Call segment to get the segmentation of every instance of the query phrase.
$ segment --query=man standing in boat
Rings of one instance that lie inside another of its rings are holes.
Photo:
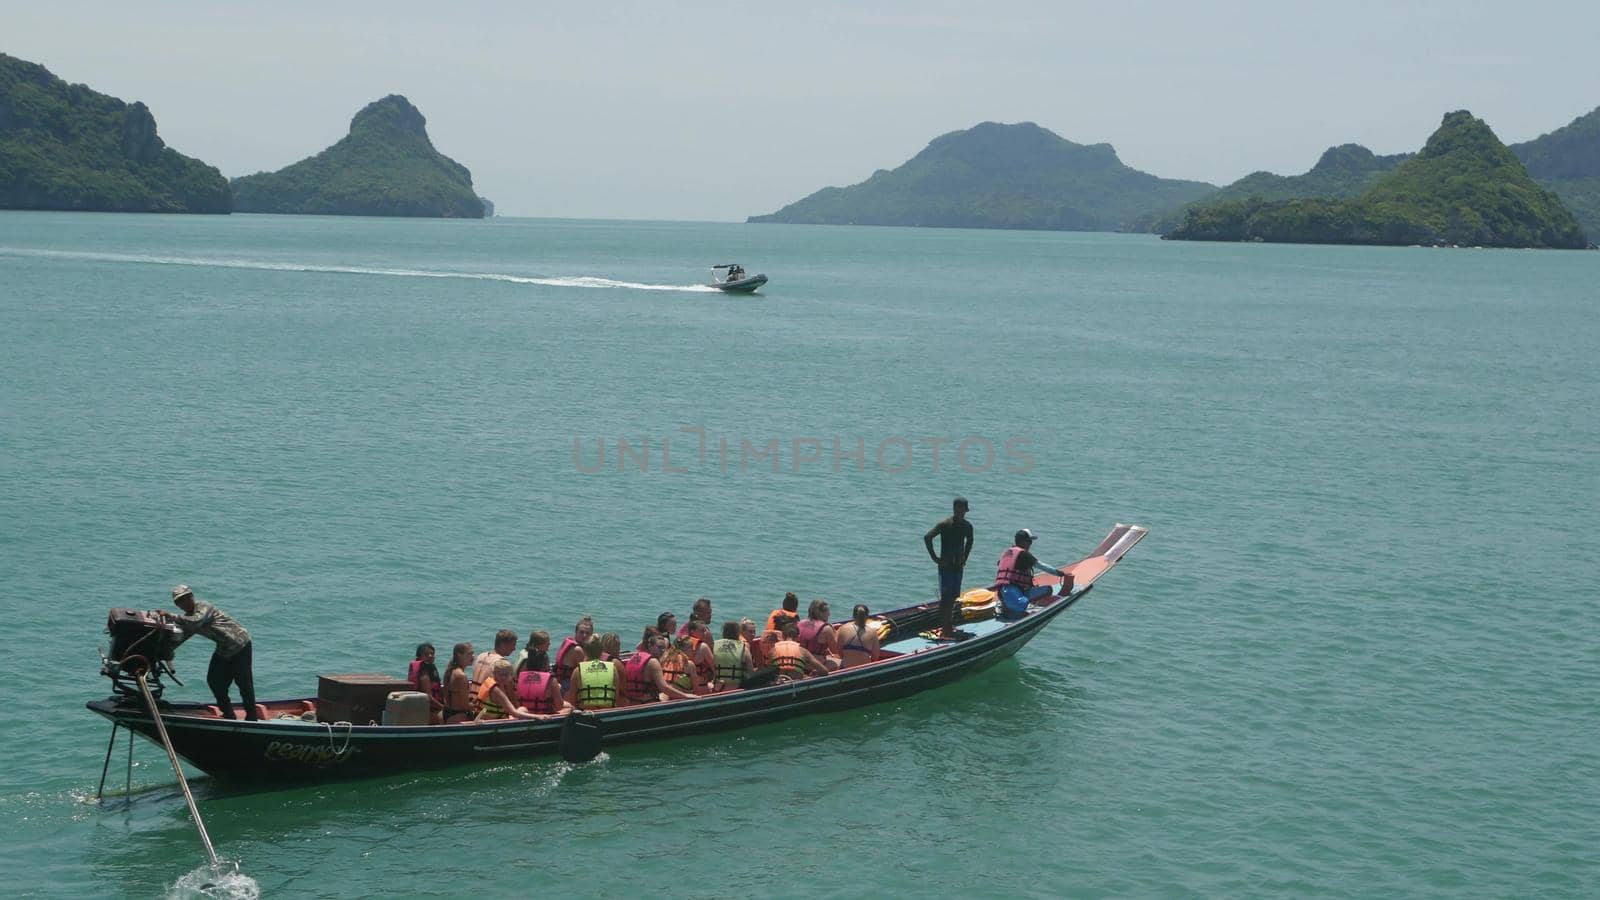
[[[178,617],[163,610],[161,614],[164,619],[177,625],[183,633],[183,640],[198,634],[214,642],[216,646],[209,665],[206,679],[224,719],[233,719],[235,714],[228,695],[230,684],[237,684],[247,721],[258,721],[253,683],[252,642],[249,632],[241,625],[212,604],[197,600],[188,585],[180,584],[172,589],[173,603],[185,613]]]
[[[961,589],[962,576],[965,564],[973,546],[974,534],[972,524],[964,519],[970,505],[964,497],[957,497],[953,499],[951,516],[939,522],[924,535],[925,548],[939,570],[939,610],[942,636],[947,639],[955,639],[954,612]],[[939,536],[940,548],[936,554],[933,545],[934,536]]]

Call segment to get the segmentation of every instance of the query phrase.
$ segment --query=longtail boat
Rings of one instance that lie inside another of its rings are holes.
[[[1118,524],[1090,555],[1062,570],[1073,578],[1072,590],[1036,601],[1020,619],[967,621],[961,626],[970,636],[960,641],[937,641],[921,634],[939,623],[936,599],[879,614],[885,625],[880,660],[800,680],[724,691],[693,698],[573,714],[444,725],[405,726],[314,721],[316,698],[294,698],[258,703],[261,720],[225,719],[213,704],[155,701],[175,753],[195,767],[219,779],[246,781],[292,781],[350,779],[485,760],[531,757],[556,753],[579,721],[604,745],[738,728],[810,714],[832,712],[908,696],[963,678],[1009,657],[1087,593],[1148,532],[1143,526]],[[140,693],[121,688],[111,697],[86,703],[89,710],[154,742],[160,742],[158,724]],[[117,687],[132,669],[141,680],[155,666],[142,665],[136,652],[117,653],[115,643],[103,669]],[[1060,585],[1056,576],[1038,576],[1037,584]]]

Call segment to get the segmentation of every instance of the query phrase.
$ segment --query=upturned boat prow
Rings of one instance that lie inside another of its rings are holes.
[[[912,695],[959,679],[1010,657],[1056,617],[1080,599],[1146,535],[1147,528],[1119,523],[1091,554],[1061,570],[1072,577],[1071,591],[1038,599],[1019,619],[981,618],[964,622],[965,639],[948,641],[927,636],[940,617],[937,600],[904,607],[874,617],[881,634],[882,659],[799,680],[733,689],[687,699],[643,704],[591,712],[443,725],[392,725],[315,721],[316,698],[293,698],[257,703],[258,722],[224,718],[212,704],[158,702],[172,748],[186,761],[215,778],[248,781],[290,781],[349,779],[454,765],[488,758],[527,757],[558,753],[565,732],[581,728],[605,745],[737,728],[809,714],[837,711]],[[112,697],[87,703],[87,709],[154,742],[158,740],[157,724],[145,704],[119,686],[132,667],[161,674],[160,659],[118,655],[115,634],[112,655],[102,669],[119,689]],[[1058,586],[1063,579],[1045,574],[1036,583]]]

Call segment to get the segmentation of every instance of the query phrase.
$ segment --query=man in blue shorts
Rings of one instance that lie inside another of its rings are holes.
[[[1070,574],[1040,562],[1031,552],[1031,547],[1038,535],[1025,528],[1015,533],[1013,546],[1004,553],[998,562],[996,580],[993,588],[1001,600],[1001,619],[1016,619],[1024,616],[1030,603],[1042,599],[1051,593],[1050,587],[1045,585],[1035,586],[1032,578],[1036,569],[1063,578],[1060,596],[1070,595],[1074,581]]]
[[[973,526],[964,519],[970,505],[964,497],[957,497],[953,500],[951,516],[939,522],[924,535],[925,548],[939,570],[939,608],[942,638],[953,639],[957,636],[954,624],[954,610],[961,591],[962,572],[973,545]],[[939,536],[940,546],[936,554],[933,545],[934,536]]]

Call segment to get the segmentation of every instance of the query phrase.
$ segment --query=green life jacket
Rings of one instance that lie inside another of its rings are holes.
[[[742,640],[722,638],[716,641],[713,646],[713,655],[715,663],[715,677],[720,681],[738,682],[744,675],[744,666],[745,646]]]
[[[574,670],[574,678],[577,684],[576,697],[579,707],[586,709],[611,708],[616,705],[615,678],[615,663],[601,660],[590,660],[582,663]]]

